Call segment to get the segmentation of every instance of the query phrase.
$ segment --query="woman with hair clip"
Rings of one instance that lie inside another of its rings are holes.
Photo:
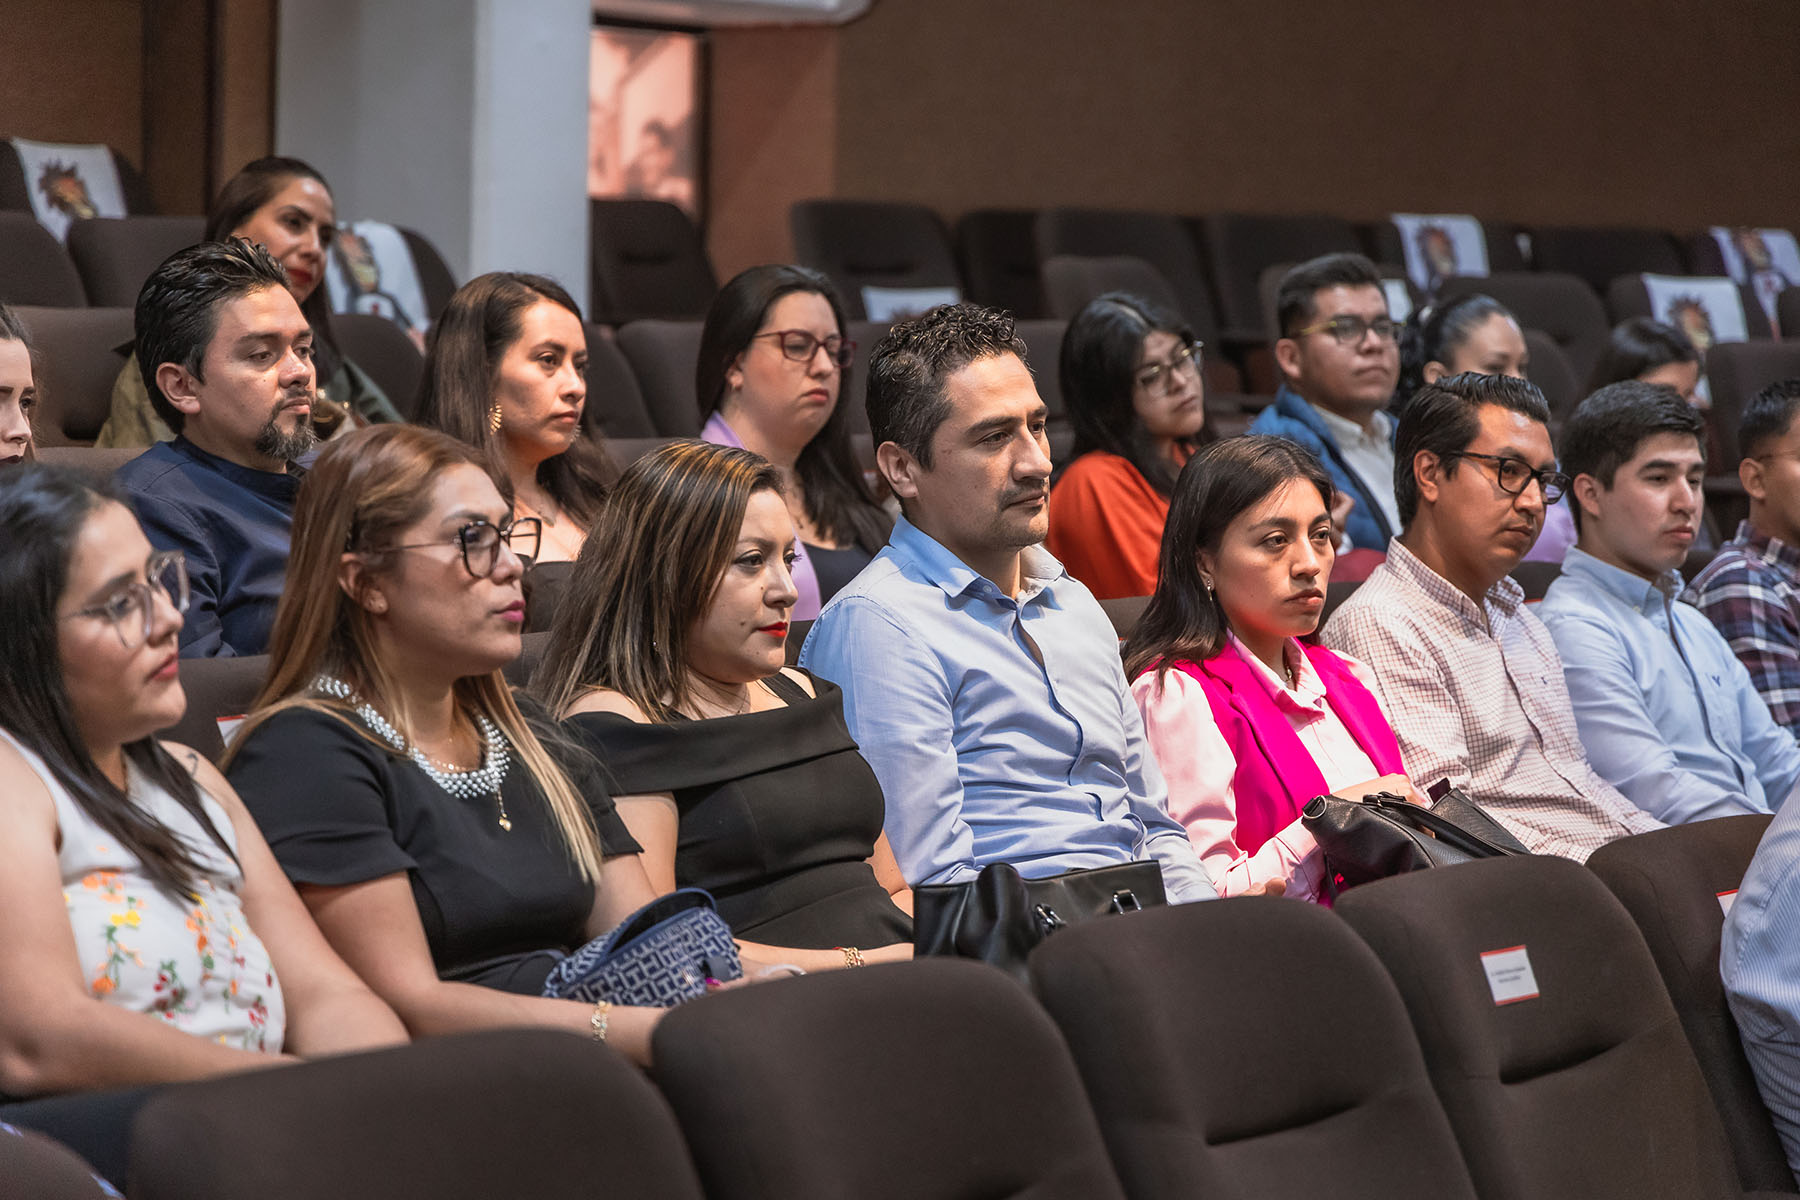
[[[697,363],[696,384],[707,442],[752,450],[774,465],[787,506],[800,536],[793,576],[798,595],[792,618],[810,621],[840,588],[859,573],[885,544],[893,523],[870,490],[851,450],[847,399],[854,346],[846,337],[842,306],[834,287],[823,274],[798,266],[766,265],[744,271],[721,287],[707,311]]]
[[[548,1025],[590,1034],[645,1062],[659,1010],[593,1005],[542,996],[547,977],[565,957],[655,897],[593,759],[544,743],[541,724],[522,714],[501,672],[521,652],[521,556],[536,548],[537,520],[514,518],[476,451],[441,433],[414,426],[388,426],[334,441],[322,452],[300,493],[288,579],[272,635],[269,677],[227,758],[227,774],[246,796],[271,846],[331,943],[418,1036],[514,1025]]]
[[[31,416],[38,405],[31,352],[24,328],[17,318],[4,304],[0,304],[0,468],[32,461],[35,457],[35,444]]]
[[[1100,599],[1149,595],[1155,586],[1157,551],[1178,472],[1204,438],[1203,388],[1200,361],[1201,345],[1179,319],[1130,294],[1110,293],[1091,301],[1069,324],[1060,348],[1060,387],[1076,433],[1071,457],[1053,475],[1047,549]]]
[[[531,691],[608,767],[624,821],[640,844],[653,888],[707,888],[748,955],[816,970],[911,957],[910,896],[883,835],[884,803],[879,784],[848,733],[837,686],[782,664],[797,592],[791,574],[798,541],[774,468],[746,450],[683,441],[657,450],[628,469],[609,503],[599,536],[578,562]]]
[[[538,275],[498,272],[478,277],[457,290],[431,332],[418,403],[419,423],[442,431],[477,450],[509,492],[515,518],[539,520],[542,530],[536,562],[570,561],[576,557],[603,501],[612,471],[597,434],[585,426],[587,343],[580,310],[571,296],[556,282]]]
[[[1299,818],[1312,797],[1328,792],[1351,798],[1385,790],[1425,804],[1406,777],[1398,745],[1366,666],[1303,641],[1319,622],[1334,559],[1330,478],[1309,451],[1279,437],[1245,436],[1214,443],[1197,453],[1179,479],[1163,539],[1158,587],[1125,647],[1125,665],[1148,739],[1168,783],[1170,814],[1182,822],[1222,896],[1264,891],[1317,901],[1323,896],[1323,858]]]
[[[290,287],[314,333],[314,362],[318,384],[313,419],[321,438],[370,423],[400,422],[403,418],[373,380],[341,353],[331,330],[329,299],[323,287],[326,253],[335,232],[335,207],[329,186],[317,170],[299,159],[270,156],[249,163],[225,184],[211,205],[202,241],[218,241],[235,235],[263,245],[284,268]],[[95,446],[125,448],[172,440],[173,434],[152,409],[136,358],[130,355],[114,386],[110,413],[98,436]]]
[[[201,755],[153,736],[181,718],[187,704],[177,669],[177,638],[188,593],[180,553],[155,553],[126,505],[75,471],[30,464],[0,475],[0,752],[0,1086],[0,1099],[173,1082],[269,1066],[285,1058],[337,1053],[405,1041],[402,1025],[329,948],[279,868],[235,791]],[[107,1102],[54,1129],[117,1178],[131,1105]],[[29,1125],[46,1106],[0,1106],[0,1120]],[[247,1122],[245,1153],[254,1153],[254,1131]]]

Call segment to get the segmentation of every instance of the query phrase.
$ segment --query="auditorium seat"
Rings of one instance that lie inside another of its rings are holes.
[[[1721,450],[1721,463],[1714,469],[1733,474],[1741,456],[1736,433],[1744,408],[1755,395],[1770,384],[1787,379],[1800,378],[1800,339],[1790,338],[1782,341],[1716,344],[1706,355],[1706,366],[1712,404],[1712,426]]]
[[[550,635],[542,631],[532,631],[522,635],[520,656],[503,669],[507,680],[513,687],[524,687],[540,663]]]
[[[1572,860],[1546,856],[1515,856],[1415,872],[1355,887],[1339,898],[1334,911],[1372,947],[1397,985],[1421,1045],[1429,1072],[1483,1200],[1722,1200],[1740,1195],[1729,1149],[1704,1080],[1649,952],[1628,914],[1593,874]]]
[[[9,138],[0,137],[0,209],[32,213],[31,184],[25,178],[21,162]],[[119,178],[127,213],[146,214],[156,211],[150,201],[148,186],[141,172],[115,148],[109,148]]]
[[[638,320],[618,329],[616,342],[630,364],[642,394],[651,421],[660,437],[698,437],[702,424],[695,391],[695,373],[703,324],[698,320]]]
[[[386,317],[357,313],[334,313],[330,319],[331,330],[344,356],[368,374],[406,420],[416,420],[419,385],[423,375],[424,359],[417,346],[401,327]]]
[[[1262,272],[1271,265],[1282,263],[1297,264],[1329,253],[1363,253],[1363,246],[1352,221],[1332,216],[1219,213],[1199,218],[1198,225],[1212,272],[1226,328],[1239,337],[1260,341],[1265,331],[1259,287]]]
[[[785,658],[787,666],[797,666],[806,639],[814,623],[811,619],[803,621],[791,621],[785,645]]]
[[[143,284],[155,268],[174,253],[202,241],[206,220],[198,216],[130,216],[122,218],[101,218],[74,221],[67,234],[67,252],[81,278],[88,304],[99,307],[133,307]]]
[[[396,226],[404,239],[412,258],[430,318],[434,323],[442,313],[458,286],[455,276],[437,247],[422,234],[410,228]]]
[[[960,296],[963,286],[948,234],[938,214],[922,205],[855,200],[815,199],[796,202],[789,207],[789,222],[798,263],[822,272],[834,282],[849,317],[865,319],[870,315],[862,292],[865,287],[904,289],[955,289]]]
[[[1188,321],[1196,336],[1209,347],[1202,360],[1204,378],[1207,389],[1236,394],[1242,390],[1242,378],[1235,365],[1225,358],[1216,328],[1203,327],[1185,311],[1183,298],[1157,266],[1145,259],[1131,255],[1098,256],[1054,255],[1041,262],[1042,284],[1048,309],[1054,319],[1065,323],[1074,318],[1092,300],[1108,292],[1125,292]]]
[[[1077,926],[1048,939],[1029,959],[1032,985],[1069,1043],[1126,1192],[1134,1200],[1317,1195],[1374,1200],[1473,1200],[1476,1195],[1396,987],[1372,952],[1338,918],[1319,906],[1280,898],[1246,897],[1208,904],[1171,906]]]
[[[83,307],[87,302],[80,277],[62,244],[28,212],[0,211],[0,302],[10,306]],[[0,146],[9,145],[0,139]]]
[[[1122,642],[1129,638],[1150,600],[1148,596],[1102,599],[1098,601],[1111,624],[1117,638]]]
[[[179,664],[179,677],[187,699],[187,707],[181,719],[157,735],[198,751],[216,763],[224,754],[225,742],[219,721],[242,717],[248,714],[267,677],[269,658],[265,655],[206,658],[181,658]]]
[[[1040,263],[1062,254],[1095,259],[1128,255],[1149,263],[1167,282],[1175,297],[1173,310],[1186,318],[1198,337],[1222,351],[1221,331],[1230,323],[1219,320],[1219,312],[1202,267],[1199,248],[1187,224],[1175,215],[1154,212],[1050,207],[1037,215],[1034,231]],[[1057,309],[1054,299],[1047,294],[1053,316],[1072,316]]]
[[[96,485],[109,484],[118,468],[144,452],[144,447],[102,448],[77,445],[37,446],[36,453],[37,461],[79,471]]]
[[[1782,337],[1800,339],[1800,286],[1789,286],[1780,293],[1777,299],[1777,320]]]
[[[109,1194],[97,1180],[91,1168],[75,1153],[52,1139],[26,1129],[10,1133],[0,1128],[0,1194],[31,1200],[103,1200]],[[5,1109],[0,1107],[0,1121],[4,1121]]]
[[[1561,349],[1576,380],[1585,382],[1591,375],[1609,341],[1611,326],[1597,293],[1573,275],[1538,272],[1501,272],[1482,277],[1454,277],[1444,282],[1438,298],[1444,302],[1472,292],[1486,293],[1509,309],[1524,328],[1537,329],[1549,335]]]
[[[757,984],[671,1010],[655,1032],[652,1075],[676,1112],[710,1200],[908,1200],[956,1197],[984,1200],[1123,1200],[1070,1053],[1048,1016],[1014,980],[984,964],[956,959],[924,959]]]
[[[1677,237],[1667,232],[1640,228],[1547,226],[1530,228],[1533,261],[1536,271],[1572,274],[1586,283],[1597,295],[1605,295],[1612,280],[1620,276],[1644,273],[1682,276],[1688,272],[1688,264]]]
[[[1722,986],[1720,962],[1724,897],[1734,896],[1771,818],[1763,815],[1745,815],[1679,825],[1614,841],[1596,850],[1587,864],[1625,907],[1643,934],[1710,1089],[1732,1149],[1743,1188],[1782,1192],[1799,1191],[1747,1060]]]
[[[658,432],[629,361],[619,347],[611,329],[588,321],[585,325],[588,357],[585,379],[587,391],[584,425],[599,432],[605,439],[657,437]]]
[[[855,345],[853,361],[844,386],[840,386],[838,403],[846,407],[848,427],[852,435],[868,435],[869,425],[865,401],[869,362],[875,346],[891,327],[888,323],[851,320],[847,322],[846,334]]]
[[[1559,432],[1562,424],[1584,396],[1585,381],[1577,379],[1562,348],[1551,335],[1534,328],[1524,328],[1523,333],[1528,355],[1526,376],[1543,394],[1551,414],[1550,427],[1553,437]]]
[[[967,212],[957,221],[954,232],[958,260],[970,300],[1006,311],[1021,319],[1039,318],[1049,315],[1044,303],[1034,232],[1036,210],[988,209]]]
[[[684,210],[673,203],[657,200],[594,200],[590,201],[590,246],[591,318],[596,322],[615,325],[648,318],[677,319],[702,317],[719,285],[697,226]]]
[[[40,446],[91,445],[110,413],[112,387],[127,359],[123,349],[133,341],[133,314],[130,308],[21,308],[15,309],[33,344],[35,372],[41,404],[34,418],[35,436]]]
[[[1636,317],[1644,317],[1666,322],[1667,316],[1656,312],[1643,275],[1637,274],[1615,278],[1604,292],[1610,317],[1615,323]],[[1710,286],[1727,285],[1737,293],[1737,300],[1748,338],[1752,340],[1768,340],[1775,335],[1767,314],[1748,286],[1734,284],[1726,277],[1696,277],[1692,282]]]
[[[1048,409],[1050,433],[1054,451],[1058,442],[1072,437],[1066,406],[1061,390],[1060,359],[1061,345],[1068,323],[1061,319],[1017,320],[1015,327],[1017,335],[1025,344],[1028,364],[1032,372],[1038,393]]]
[[[137,1119],[132,1142],[132,1200],[435,1200],[440,1197],[536,1197],[600,1195],[660,1200],[701,1200],[699,1182],[668,1107],[635,1066],[584,1036],[548,1030],[509,1030],[421,1040],[410,1046],[312,1061],[280,1070],[257,1071],[171,1088],[150,1101]],[[254,1137],[244,1136],[246,1114],[254,1114]]]
[[[1529,265],[1519,243],[1519,226],[1503,221],[1481,220],[1482,234],[1490,272],[1526,271]],[[1379,264],[1404,265],[1406,259],[1400,231],[1390,218],[1360,226],[1369,257]]]

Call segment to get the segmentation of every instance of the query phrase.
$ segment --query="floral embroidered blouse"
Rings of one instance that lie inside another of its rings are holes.
[[[279,1053],[284,1038],[285,1008],[270,956],[247,922],[241,903],[242,871],[172,796],[127,766],[131,802],[185,838],[206,870],[194,899],[167,891],[144,875],[140,861],[83,812],[37,755],[0,730],[44,782],[54,801],[60,839],[59,860],[65,900],[84,977],[92,995],[132,1010],[156,1015],[177,1028],[233,1048]],[[202,807],[234,854],[238,845],[229,817],[213,798],[202,793]]]

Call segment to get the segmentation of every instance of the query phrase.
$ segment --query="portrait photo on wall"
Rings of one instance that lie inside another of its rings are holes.
[[[703,35],[692,32],[623,27],[596,23],[591,37],[589,121],[589,195],[594,198],[643,198],[673,201],[697,220],[701,217],[702,194],[700,174],[701,150]]]

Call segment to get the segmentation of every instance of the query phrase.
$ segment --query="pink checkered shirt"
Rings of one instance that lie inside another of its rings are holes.
[[[1522,588],[1508,577],[1488,591],[1480,608],[1395,540],[1386,559],[1333,615],[1322,635],[1326,646],[1365,662],[1373,673],[1412,778],[1421,790],[1445,776],[1502,822],[1532,851],[1584,861],[1595,848],[1616,838],[1661,827],[1662,823],[1633,805],[1592,770],[1582,749],[1556,646],[1542,621],[1525,606]]]

